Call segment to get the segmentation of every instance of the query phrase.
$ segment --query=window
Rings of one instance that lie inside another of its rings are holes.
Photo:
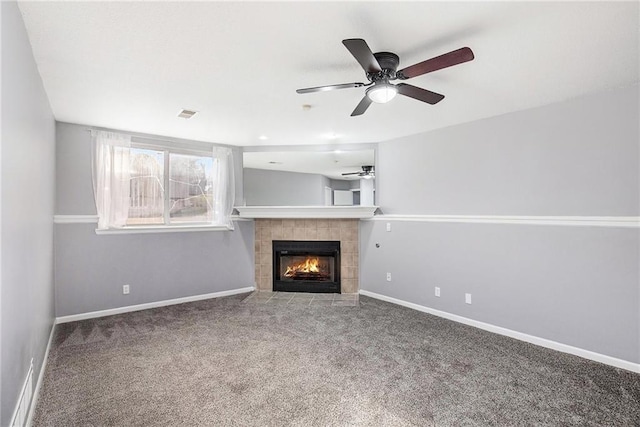
[[[127,225],[156,224],[164,224],[164,188],[164,162],[165,152],[139,148],[130,148],[130,189]]]
[[[185,154],[173,152],[168,150],[162,151],[133,147],[130,152],[130,200],[127,225],[209,223],[213,220],[213,180],[214,160],[211,154],[205,155]],[[165,174],[168,168],[169,174]]]
[[[121,135],[94,131],[95,146],[94,165],[94,184],[96,192],[96,202],[99,218],[99,229],[158,226],[223,225],[232,228],[230,219],[234,192],[231,150],[223,147],[212,147],[206,151],[201,147],[187,147],[137,142]]]

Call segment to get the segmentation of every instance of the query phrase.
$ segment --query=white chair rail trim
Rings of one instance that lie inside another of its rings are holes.
[[[473,223],[529,225],[571,226],[604,227],[640,228],[640,216],[513,216],[491,215],[410,215],[388,214],[386,215],[376,215],[375,217],[362,220],[379,221],[398,221],[421,222],[440,222]]]
[[[230,230],[226,227],[216,226],[203,226],[173,226],[169,227],[165,226],[159,227],[133,227],[129,229],[129,233],[144,233],[180,231],[200,231],[209,229],[210,230]],[[53,215],[53,224],[98,224],[98,215]],[[126,231],[120,230],[96,230],[96,234],[110,234],[110,232],[117,233],[126,233]],[[231,219],[234,221],[251,221],[250,219],[242,218],[237,215],[231,215]]]
[[[59,224],[85,224],[92,223],[97,224],[98,220],[98,215],[54,215],[54,223]]]

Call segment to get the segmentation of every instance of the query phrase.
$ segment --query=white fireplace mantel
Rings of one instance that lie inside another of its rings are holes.
[[[238,206],[234,207],[239,213],[239,218],[271,218],[275,219],[282,218],[306,218],[327,219],[332,218],[349,219],[359,219],[372,218],[378,208],[377,206]]]

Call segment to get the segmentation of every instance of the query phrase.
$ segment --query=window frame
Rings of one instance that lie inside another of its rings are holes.
[[[164,169],[163,177],[164,195],[163,218],[163,224],[150,224],[126,225],[120,228],[96,229],[96,234],[128,234],[172,232],[207,231],[228,231],[232,229],[225,225],[214,225],[205,221],[197,221],[185,223],[171,223],[170,213],[171,201],[169,192],[170,188],[170,154],[186,155],[204,157],[209,157],[215,162],[216,160],[213,155],[214,144],[189,144],[174,142],[169,143],[132,137],[130,147],[132,149],[142,149],[158,151],[163,153]]]

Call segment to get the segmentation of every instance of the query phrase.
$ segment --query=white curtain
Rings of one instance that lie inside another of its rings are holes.
[[[232,149],[224,147],[214,147],[212,155],[214,159],[213,180],[214,184],[213,223],[216,225],[223,225],[232,230],[234,229],[233,222],[231,218],[235,199],[235,182]]]
[[[130,202],[130,156],[131,136],[102,131],[92,131],[93,167],[93,184],[98,218],[98,228],[102,229],[122,227],[126,225]]]

